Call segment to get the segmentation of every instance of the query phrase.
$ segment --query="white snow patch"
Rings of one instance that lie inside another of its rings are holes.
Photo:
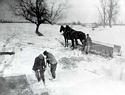
[[[0,59],[0,61],[5,62],[10,62],[9,66],[7,66],[4,70],[2,75],[5,76],[14,76],[26,74],[29,83],[34,93],[39,95],[40,93],[49,91],[50,95],[105,95],[124,95],[125,93],[125,89],[124,91],[125,85],[124,81],[125,79],[125,60],[124,56],[111,59],[106,59],[102,57],[94,55],[88,54],[90,55],[86,55],[77,49],[73,50],[72,51],[69,47],[67,48],[63,47],[60,43],[59,41],[64,42],[64,37],[60,34],[58,25],[41,25],[40,28],[40,32],[44,34],[44,36],[43,37],[39,37],[34,33],[35,29],[35,25],[26,23],[28,24],[0,24],[0,40],[1,46],[3,46],[7,39],[13,35],[15,35],[9,42],[6,48],[6,50],[11,47],[12,49],[13,47],[16,54],[13,57],[12,63],[11,61],[10,63],[11,58],[11,56],[5,56]],[[58,63],[56,74],[57,72],[57,77],[55,81],[50,81],[49,78],[51,77],[49,68],[48,67],[45,73],[46,83],[46,89],[43,85],[42,81],[38,83],[32,70],[32,65],[33,67],[35,57],[39,55],[41,52],[42,54],[44,50],[46,50],[54,54],[59,63],[59,61],[62,57],[71,58],[84,58],[81,60],[76,60],[75,62],[77,66],[78,67],[70,70],[66,69],[62,69],[63,65],[64,64]],[[123,56],[125,53],[125,46],[124,41],[125,37],[125,27],[123,26],[116,26],[110,29],[111,28],[98,28],[94,31],[90,31],[92,29],[79,26],[74,26],[73,25],[74,29],[80,30],[86,33],[89,33],[93,40],[111,44],[117,44],[122,46],[122,50]],[[0,71],[6,65],[4,64],[0,64]],[[0,48],[1,51],[3,49],[1,48]]]

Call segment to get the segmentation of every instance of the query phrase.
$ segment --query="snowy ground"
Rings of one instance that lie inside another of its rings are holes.
[[[113,44],[117,44],[122,46],[122,56],[111,59],[106,59],[102,57],[90,54],[86,55],[82,52],[76,49],[74,50],[69,49],[71,48],[66,48],[59,42],[64,42],[63,36],[61,35],[60,34],[59,30],[59,26],[55,25],[42,25],[40,26],[40,30],[44,35],[43,37],[39,37],[34,33],[35,29],[35,25],[31,24],[0,24],[0,50],[3,51],[15,51],[15,55],[11,56],[7,55],[8,56],[0,56],[0,75],[5,77],[6,76],[10,76],[21,75],[25,74],[32,90],[33,90],[34,94],[38,94],[38,95],[43,92],[49,92],[50,95],[105,95],[124,95],[125,93],[125,57],[124,59],[125,51],[125,46],[124,42],[125,32],[125,26],[116,26],[111,29],[109,28],[104,29],[102,28],[98,28],[94,31],[91,30],[91,28],[87,28],[80,26],[72,26],[73,28],[90,34],[93,40],[100,41],[106,43]],[[49,68],[47,69],[45,73],[46,79],[46,89],[43,85],[42,82],[38,83],[32,70],[32,68],[34,61],[35,57],[37,56],[45,50],[47,50],[52,53],[53,53],[58,61],[57,76],[56,80],[52,81],[49,80],[50,76]],[[71,62],[74,65],[70,65],[71,68],[63,68],[68,66],[67,64],[65,67],[64,60],[61,59],[64,58],[66,62],[70,59],[69,63]],[[5,47],[2,46],[5,45]]]

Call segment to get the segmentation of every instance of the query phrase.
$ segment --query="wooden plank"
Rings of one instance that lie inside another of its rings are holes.
[[[0,52],[0,55],[11,55],[15,54],[15,52]]]

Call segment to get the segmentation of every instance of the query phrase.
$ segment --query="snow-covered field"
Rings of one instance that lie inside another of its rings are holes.
[[[43,92],[49,92],[50,95],[124,95],[125,93],[125,57],[124,59],[125,53],[125,45],[124,41],[125,37],[125,26],[115,26],[111,29],[107,27],[106,29],[102,28],[98,28],[94,31],[90,30],[92,29],[80,26],[71,26],[75,29],[80,30],[86,33],[89,33],[93,40],[102,42],[110,44],[116,44],[121,46],[122,48],[122,56],[120,57],[116,57],[112,59],[106,59],[100,56],[92,55],[93,54],[86,55],[81,51],[77,50],[79,49],[71,50],[70,48],[66,48],[60,43],[64,42],[63,36],[60,34],[59,29],[60,27],[57,25],[49,25],[45,24],[40,26],[40,32],[44,34],[44,35],[45,36],[41,37],[36,36],[35,32],[35,25],[31,24],[18,24],[0,24],[0,51],[14,51],[16,55],[9,56],[11,55],[1,56],[0,57],[0,76],[14,76],[21,75],[25,74],[32,90],[33,90],[34,94],[38,94],[38,95]],[[47,69],[45,73],[46,83],[46,87],[43,86],[42,82],[38,83],[32,70],[32,68],[34,61],[35,57],[39,55],[41,52],[42,54],[44,50],[48,50],[49,52],[53,53],[58,61],[57,76],[56,80],[52,81],[49,80],[50,75],[49,68]],[[69,64],[65,64],[65,62],[69,62]]]

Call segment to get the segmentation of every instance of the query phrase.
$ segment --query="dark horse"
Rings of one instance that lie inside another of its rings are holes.
[[[63,34],[65,42],[65,47],[68,47],[68,40],[75,40],[73,39],[70,37],[72,33],[72,31],[67,31],[65,27],[61,25],[60,30],[61,33],[63,30]],[[77,38],[76,40],[77,41]],[[76,43],[77,43],[77,42],[76,42]]]
[[[70,37],[72,40],[72,45],[74,49],[74,39],[75,39],[77,46],[78,44],[77,40],[78,38],[81,42],[83,46],[84,49],[85,45],[86,39],[86,34],[80,31],[77,31],[73,29],[67,25],[66,26],[66,31],[69,31],[73,33],[70,35]]]
[[[85,33],[81,32],[82,31],[77,31],[71,28],[67,25],[66,24],[66,28],[62,26],[60,28],[60,32],[64,31],[63,32],[63,34],[65,41],[65,46],[68,46],[68,40],[71,40],[72,42],[72,46],[74,50],[74,39],[76,43],[77,46],[78,44],[77,38],[78,40],[79,38],[81,42],[84,46],[85,48],[85,43],[84,42],[86,41],[86,37]]]

